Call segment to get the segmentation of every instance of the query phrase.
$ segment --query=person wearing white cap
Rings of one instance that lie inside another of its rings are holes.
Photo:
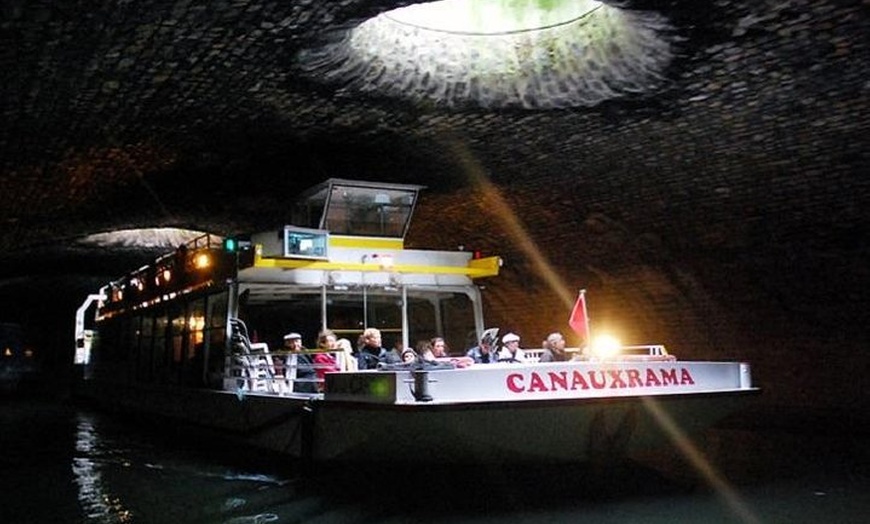
[[[302,342],[302,336],[296,332],[292,332],[284,335],[284,350],[288,352],[286,357],[287,367],[296,366],[296,379],[292,385],[292,391],[296,392],[313,393],[317,392],[316,385],[316,379],[313,362],[309,354],[301,353],[304,349]]]
[[[499,354],[499,362],[511,362],[522,363],[526,362],[526,357],[524,351],[519,347],[520,337],[513,332],[505,334],[502,338],[502,348]]]

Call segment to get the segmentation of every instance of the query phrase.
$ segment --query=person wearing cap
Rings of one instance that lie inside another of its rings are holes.
[[[286,359],[288,367],[296,365],[296,379],[292,385],[292,391],[306,393],[317,393],[315,369],[310,356],[300,352],[304,350],[301,335],[295,331],[284,335],[284,350],[288,352]]]
[[[494,363],[498,362],[498,357],[497,350],[493,347],[495,340],[490,334],[486,334],[481,339],[478,345],[471,348],[466,352],[466,356],[472,359],[476,363]]]
[[[519,347],[521,338],[514,333],[508,333],[502,337],[502,348],[499,354],[499,361],[503,362],[526,363],[526,357],[524,351]]]

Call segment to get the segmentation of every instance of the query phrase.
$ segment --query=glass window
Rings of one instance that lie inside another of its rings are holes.
[[[409,190],[360,187],[337,185],[333,186],[324,228],[333,233],[352,235],[377,236],[403,238],[413,209],[416,192]]]

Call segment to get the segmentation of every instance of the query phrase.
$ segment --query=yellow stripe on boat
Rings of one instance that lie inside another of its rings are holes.
[[[279,258],[266,258],[255,255],[253,266],[259,268],[273,268],[289,270],[298,269],[329,271],[355,271],[375,273],[381,273],[388,272],[414,274],[444,274],[465,275],[471,278],[480,278],[498,275],[501,264],[501,258],[496,256],[470,260],[468,266],[442,266],[411,264],[396,264],[387,269],[373,263],[333,262],[314,260]]]
[[[329,247],[350,248],[376,249],[391,250],[401,250],[404,248],[403,239],[399,238],[364,237],[331,235],[329,239]]]

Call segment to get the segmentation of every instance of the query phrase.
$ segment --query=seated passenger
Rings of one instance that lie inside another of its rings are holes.
[[[494,339],[488,332],[481,339],[478,345],[469,349],[466,354],[466,356],[472,359],[476,363],[494,363],[498,361],[498,356],[493,347]]]
[[[508,333],[502,337],[502,342],[503,346],[499,354],[499,361],[508,362],[522,363],[526,362],[526,357],[524,351],[519,347],[520,337],[513,333]]]
[[[329,353],[316,353],[312,358],[317,378],[317,389],[322,392],[325,384],[325,373],[330,372],[339,371],[339,368],[333,355]],[[337,346],[337,342],[335,333],[328,329],[320,332],[318,336],[318,348],[321,349],[335,350]]]
[[[562,333],[555,332],[550,334],[544,342],[544,350],[538,362],[568,361],[568,356],[565,350],[566,343]]]
[[[413,349],[408,348],[402,351],[401,358],[401,362],[406,364],[416,362],[418,355]]]
[[[379,356],[382,363],[391,364],[397,364],[402,362],[405,350],[402,341],[400,340],[395,343],[393,348],[389,350],[384,349]]]
[[[362,345],[360,348],[358,356],[358,366],[360,370],[373,369],[377,369],[377,364],[381,362],[381,356],[386,354],[386,350],[381,347],[382,340],[380,331],[376,328],[366,328],[362,335]]]
[[[336,341],[336,348],[341,351],[338,354],[341,371],[358,371],[358,363],[357,358],[352,348],[351,342],[345,338],[341,338]]]
[[[447,346],[446,341],[441,337],[435,337],[430,340],[431,349],[434,358],[449,358],[449,350]]]
[[[416,350],[415,356],[419,355],[419,356],[423,361],[432,362],[436,360],[430,340],[421,340],[417,342],[415,352]]]
[[[305,349],[302,344],[302,338],[300,333],[292,332],[284,336],[284,349],[289,352],[286,359],[288,369],[292,366],[294,361],[296,366],[296,377],[292,387],[293,392],[314,393],[317,391],[315,382],[316,375],[314,369],[313,362],[310,355],[299,353]]]

